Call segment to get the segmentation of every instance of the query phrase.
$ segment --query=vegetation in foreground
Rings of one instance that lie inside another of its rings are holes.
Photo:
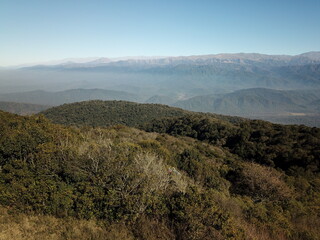
[[[279,126],[259,121],[241,121],[236,124],[199,116],[177,117],[155,121],[145,126],[150,132],[118,125],[105,128],[97,127],[69,127],[53,124],[42,116],[23,117],[0,111],[0,202],[1,206],[0,239],[187,239],[318,239],[320,235],[320,202],[319,149],[320,134],[317,128]]]

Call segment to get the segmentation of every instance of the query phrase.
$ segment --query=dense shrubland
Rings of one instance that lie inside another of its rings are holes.
[[[319,129],[295,126],[291,127],[276,125],[258,121],[249,122],[240,121],[236,124],[215,119],[196,116],[158,120],[145,127],[149,132],[118,125],[105,128],[79,127],[69,127],[53,124],[42,116],[22,117],[0,111],[0,202],[1,206],[0,229],[0,239],[182,239],[318,239],[320,226]]]
[[[320,169],[320,129],[294,125],[279,125],[257,120],[251,120],[243,121],[233,125],[229,123],[220,121],[214,118],[207,117],[196,115],[191,115],[183,117],[162,119],[153,121],[147,125],[146,130],[178,136],[186,136],[190,137],[229,149],[233,153],[245,160],[259,163],[265,165],[282,169],[291,174],[307,174],[318,173]]]

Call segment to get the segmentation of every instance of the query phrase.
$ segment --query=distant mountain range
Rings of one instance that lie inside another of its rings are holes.
[[[191,56],[171,57],[141,57],[112,59],[108,58],[74,59],[69,59],[49,65],[42,64],[14,69],[0,70],[0,92],[4,93],[36,90],[59,91],[80,88],[98,88],[135,93],[147,99],[155,95],[165,95],[178,99],[182,94],[186,98],[202,95],[216,93],[217,89],[225,93],[246,88],[271,88],[287,90],[320,87],[320,52],[310,52],[294,56],[284,55],[269,55],[253,53],[225,54]]]
[[[232,54],[228,53],[224,54],[195,55],[191,56],[167,57],[135,57],[107,58],[104,57],[100,58],[74,58],[35,64],[26,64],[30,67],[36,68],[41,66],[46,67],[55,66],[59,66],[66,68],[89,67],[108,66],[106,65],[112,66],[153,65],[153,66],[162,65],[198,64],[200,65],[205,64],[228,63],[254,65],[279,66],[302,65],[320,63],[320,52],[308,52],[298,55],[271,55],[255,53],[238,53]],[[26,65],[22,65],[19,67],[23,67]]]
[[[205,89],[208,87],[223,87],[227,89],[262,87],[270,87],[290,89],[303,87],[320,86],[320,52],[310,52],[295,56],[281,55],[247,54],[243,53],[237,54],[227,54],[207,55],[180,57],[129,59],[123,59],[114,60],[106,58],[102,58],[87,62],[69,62],[61,64],[48,66],[46,65],[38,65],[22,69],[22,70],[49,71],[79,72],[107,74],[112,74],[117,76],[125,74],[128,79],[132,79],[133,76],[139,76],[140,80],[153,77],[147,85],[155,86],[157,88],[163,87],[168,88],[169,86],[177,91],[180,89],[184,91],[199,87]]]
[[[269,55],[253,53],[225,54],[171,57],[127,57],[114,59],[108,58],[67,59],[60,61],[12,69],[0,69],[0,101],[35,104],[55,106],[68,103],[91,100],[123,100],[127,101],[165,104],[191,110],[264,119],[282,123],[303,123],[312,126],[319,126],[320,98],[320,52],[310,52],[294,56],[284,55]]]

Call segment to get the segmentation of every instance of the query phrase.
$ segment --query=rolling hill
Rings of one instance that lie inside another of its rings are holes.
[[[170,105],[176,102],[176,99],[173,98],[168,96],[160,95],[157,95],[153,96],[146,100],[145,103],[152,103],[161,104]]]
[[[281,123],[281,118],[286,123],[290,123],[290,117],[300,116],[299,122],[294,123],[304,123],[303,117],[316,119],[320,112],[319,111],[316,104],[320,97],[319,93],[320,90],[296,90],[288,91],[258,88],[252,89],[245,89],[226,94],[219,94],[194,97],[186,100],[176,102],[173,106],[193,111],[210,112],[221,114],[242,116],[243,117],[254,117],[268,120],[269,119],[273,120],[278,119]],[[316,124],[320,125],[320,121]]]
[[[184,110],[163,105],[157,104],[141,104],[132,102],[120,101],[105,101],[97,100],[95,101],[88,101],[66,104],[48,109],[40,113],[56,123],[70,125],[75,125],[82,126],[80,125],[99,126],[107,126],[119,124],[130,126],[138,126],[146,123],[153,119],[168,117],[183,116],[190,113]]]
[[[0,110],[17,114],[21,115],[25,115],[36,114],[53,106],[40,105],[34,104],[21,103],[11,102],[1,102],[0,100]]]
[[[284,126],[261,121],[190,112],[157,104],[140,104],[121,101],[88,101],[78,103],[66,104],[46,110],[43,114],[25,117],[0,111],[0,208],[1,214],[0,229],[6,229],[1,234],[7,239],[15,234],[26,234],[31,239],[49,232],[56,237],[103,239],[121,239],[125,240],[142,239],[210,239],[251,240],[257,239],[276,240],[293,240],[317,239],[320,234],[318,208],[319,196],[320,142],[320,129],[301,126]],[[60,122],[65,125],[52,124],[45,116],[56,122]],[[138,126],[141,130],[123,125]]]
[[[173,97],[162,95],[156,95],[149,98],[144,102],[148,103],[155,103],[166,104],[187,110],[244,117],[267,120],[277,123],[290,124],[304,124],[310,126],[320,126],[320,110],[318,101],[320,101],[319,89],[309,90],[278,90],[262,88],[254,88],[252,89],[243,89],[228,93],[220,93],[219,88],[216,94],[202,95],[182,100],[177,101],[177,98],[187,98],[184,95]],[[128,100],[137,102],[141,98],[136,95],[125,92],[100,89],[75,89],[59,92],[53,92],[37,91],[17,93],[0,94],[0,100],[9,101],[14,101],[23,103],[60,105],[66,103],[71,103],[79,101],[96,100]],[[3,109],[16,113],[23,114],[23,109],[16,104],[17,111],[14,111],[13,104],[11,109],[5,108]],[[35,113],[47,108],[42,108],[37,111],[34,106],[30,112]],[[197,90],[197,94],[202,92]],[[24,104],[24,109],[28,106]],[[157,112],[152,112],[156,116]]]
[[[300,153],[294,153],[291,151],[296,151],[294,144],[303,144],[301,134],[303,135],[305,131],[315,134],[319,134],[319,129],[314,129],[304,126],[295,126],[278,125],[262,121],[245,119],[241,118],[210,114],[191,112],[180,109],[158,104],[143,104],[121,101],[88,101],[84,102],[74,103],[51,108],[40,113],[55,123],[66,125],[77,126],[107,127],[121,124],[132,127],[136,127],[149,132],[166,133],[175,136],[187,136],[196,139],[214,144],[214,145],[227,148],[232,153],[242,157],[247,160],[252,160],[267,165],[280,167],[284,170],[288,170],[292,164],[299,166],[302,164],[314,164],[316,169],[320,168],[320,162],[317,156],[318,146],[314,145],[310,154],[315,156],[311,162],[306,159],[300,159]],[[287,145],[281,149],[289,152],[282,156],[283,152],[278,152],[277,146]],[[285,141],[290,138],[290,142]]]
[[[178,108],[160,104],[155,104],[139,103],[123,101],[111,101],[93,100],[91,101],[87,101],[68,104],[64,104],[59,106],[50,108],[40,113],[55,123],[60,124],[78,126],[82,126],[103,127],[115,125],[124,125],[132,127],[144,127],[149,123],[156,119],[180,117],[184,117],[191,115],[213,118],[220,122],[236,124],[247,120],[240,117],[219,115],[219,114],[208,113],[192,112]]]
[[[96,99],[105,100],[118,100],[139,101],[139,97],[137,95],[121,91],[116,91],[100,89],[73,89],[69,90],[56,92],[50,92],[38,90],[37,91],[25,92],[12,93],[0,94],[0,101],[9,101],[21,103],[27,103],[36,104],[49,105],[54,106],[63,104],[88,100],[98,100]]]

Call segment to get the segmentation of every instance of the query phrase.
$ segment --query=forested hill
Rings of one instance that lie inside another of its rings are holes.
[[[108,101],[94,100],[92,101],[88,101],[66,104],[56,107],[51,108],[42,112],[41,113],[51,120],[56,123],[68,125],[74,125],[81,126],[79,125],[98,126],[109,126],[119,124],[130,126],[137,126],[149,122],[154,119],[166,117],[170,117],[183,116],[190,113],[188,111],[159,104],[141,104],[132,102],[120,101]]]
[[[224,121],[234,123],[244,121],[244,119],[239,117],[232,117],[208,113],[198,113],[185,110],[182,109],[159,104],[145,104],[123,101],[108,101],[94,100],[92,101],[88,101],[66,104],[48,109],[42,112],[41,113],[54,122],[59,124],[81,126],[87,125],[88,126],[98,126],[102,127],[120,124],[133,127],[143,126],[149,123],[153,120],[169,117],[183,117],[191,114],[192,115],[207,116],[215,118],[220,121]]]
[[[46,240],[51,234],[60,239],[105,239],[142,240],[147,239],[180,240],[205,239],[254,240],[258,239],[273,240],[317,240],[320,235],[319,214],[320,190],[319,161],[320,129],[300,126],[282,126],[259,121],[241,121],[236,124],[201,115],[189,115],[153,120],[148,125],[148,132],[119,125],[107,128],[73,127],[52,124],[43,115],[24,117],[0,111],[0,229],[5,229],[2,233],[3,239],[26,239],[15,237],[26,234],[30,240],[40,236]]]
[[[273,124],[265,121],[257,120],[246,120],[233,125],[227,122],[218,121],[214,118],[208,116],[194,115],[190,115],[184,117],[161,119],[150,122],[144,129],[151,132],[166,133],[175,136],[186,136],[226,148],[231,152],[246,160],[273,167],[283,170],[290,174],[302,174],[306,171],[320,173],[320,128],[312,128],[301,125],[287,125]]]
[[[300,167],[318,172],[320,168],[319,158],[320,154],[320,129],[294,125],[290,126],[273,124],[264,121],[244,119],[240,118],[209,114],[191,112],[180,109],[157,104],[139,104],[130,102],[118,101],[88,101],[79,103],[67,104],[49,109],[43,112],[46,117],[57,123],[66,125],[85,126],[103,127],[121,124],[121,125],[132,126],[151,132],[165,133],[176,136],[187,136],[216,145],[226,148],[233,153],[238,155],[244,159],[252,161],[272,167],[277,167],[287,171]]]
[[[186,136],[213,144],[225,148],[244,159],[273,167],[276,167],[288,172],[292,171],[296,172],[297,168],[309,169],[312,172],[319,172],[320,168],[319,155],[320,157],[320,129],[303,126],[294,125],[290,126],[274,124],[263,121],[246,119],[209,114],[191,112],[180,109],[157,104],[139,104],[130,102],[118,101],[88,101],[79,103],[67,104],[49,109],[43,112],[44,115],[56,123],[67,125],[102,127],[115,125],[122,124],[120,125],[133,126],[151,132],[166,133],[175,136]]]

